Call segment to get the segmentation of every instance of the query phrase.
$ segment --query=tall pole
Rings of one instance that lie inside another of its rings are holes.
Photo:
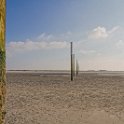
[[[73,81],[73,43],[71,42],[70,46],[71,46],[70,50],[71,60],[71,81]]]
[[[5,22],[6,20],[5,19],[6,13],[5,15],[6,6],[5,1],[7,0],[0,0],[0,124],[3,124],[4,123],[5,109],[4,110],[5,102],[5,96],[6,88],[5,90],[6,82],[6,78],[5,63],[5,26],[6,22]]]
[[[72,58],[73,68],[72,67],[73,73],[73,78],[75,75],[75,54],[72,54]]]

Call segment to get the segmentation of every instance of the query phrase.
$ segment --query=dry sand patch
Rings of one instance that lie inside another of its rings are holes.
[[[81,74],[71,83],[69,75],[64,76],[59,74],[60,75],[44,75],[29,73],[24,74],[22,73],[9,73],[7,76],[8,81],[7,86],[7,90],[6,105],[7,109],[6,120],[6,124],[124,124],[124,85],[124,78],[117,76],[102,76],[94,74]]]

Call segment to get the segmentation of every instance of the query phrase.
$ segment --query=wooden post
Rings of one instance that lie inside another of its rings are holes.
[[[70,46],[71,46],[70,50],[71,62],[71,81],[73,81],[73,43],[71,41]]]
[[[5,13],[6,9],[6,3],[5,5],[6,1],[4,0],[0,0],[0,124],[3,124],[4,123],[5,111],[5,98],[6,88],[5,90],[6,82],[6,77],[5,62],[5,31],[6,27],[5,29],[6,19],[6,13],[5,15],[6,11]]]
[[[76,61],[76,77],[78,75],[79,71],[79,64],[77,60]]]
[[[72,67],[73,73],[73,78],[75,75],[75,70],[76,72],[75,63],[75,54],[72,54],[72,58],[73,68]]]

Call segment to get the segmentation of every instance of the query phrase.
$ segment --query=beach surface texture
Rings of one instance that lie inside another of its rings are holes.
[[[70,81],[70,74],[44,73],[37,73],[33,72],[29,73],[25,73],[7,72],[7,83],[6,106],[6,114],[5,123],[8,124],[124,124],[124,76],[117,74],[112,75],[93,73],[80,73],[76,78],[75,76],[74,81]]]

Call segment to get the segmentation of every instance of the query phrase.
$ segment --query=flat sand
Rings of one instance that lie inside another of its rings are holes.
[[[70,76],[67,74],[54,74],[28,73],[7,73],[7,83],[6,106],[6,115],[5,124],[124,124],[124,77],[122,76],[102,75],[86,73],[79,74],[74,80],[75,81],[70,81]]]

